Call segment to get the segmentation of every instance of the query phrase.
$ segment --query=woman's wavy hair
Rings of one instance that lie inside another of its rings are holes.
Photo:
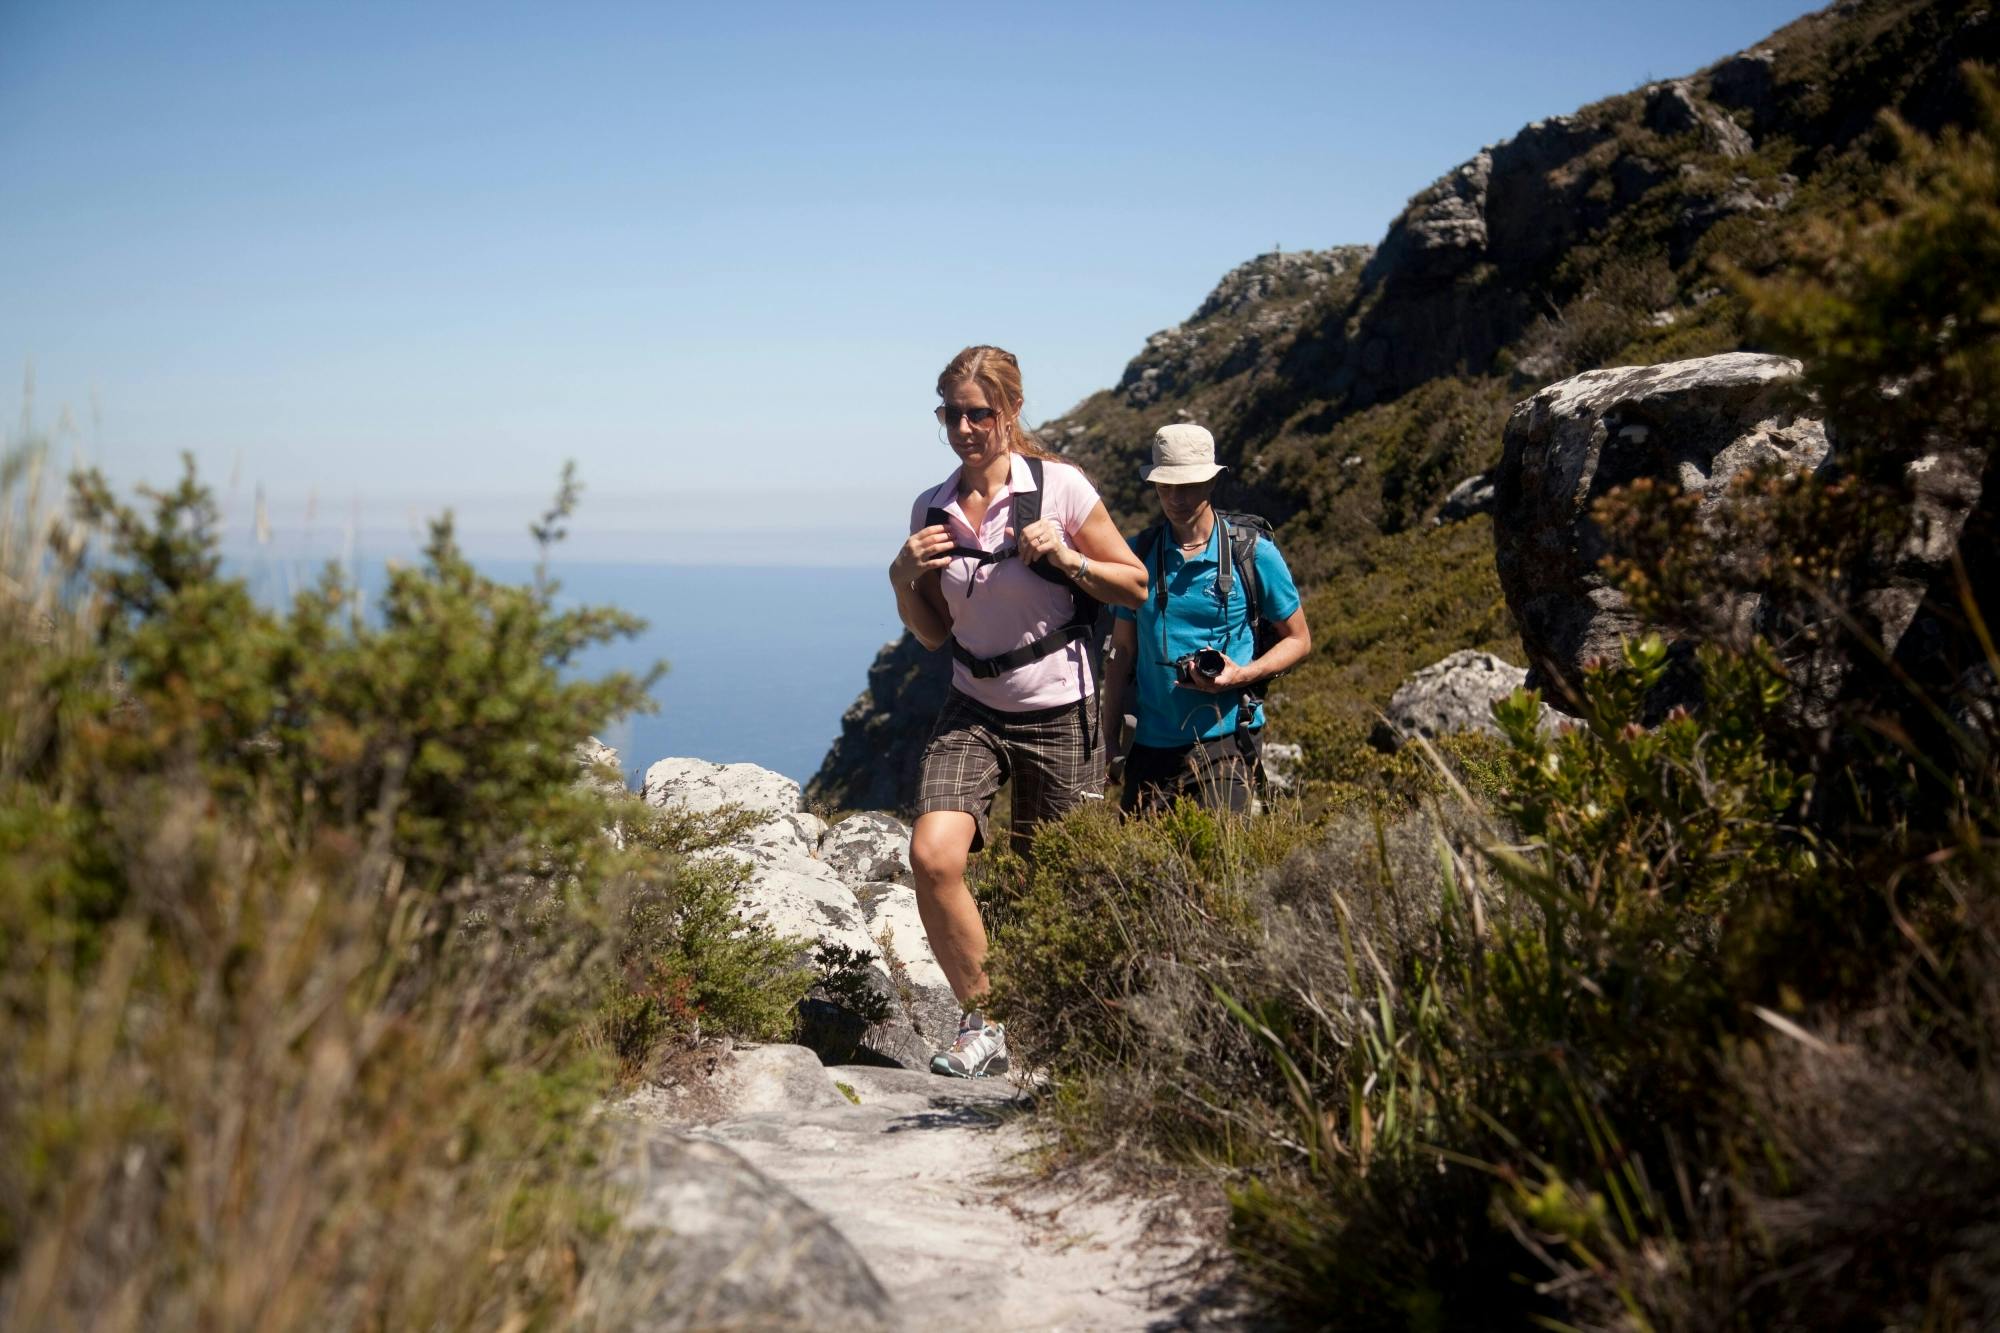
[[[1010,352],[988,344],[965,347],[950,360],[937,379],[936,390],[942,400],[950,386],[968,381],[977,384],[984,392],[990,404],[998,408],[1008,433],[1010,449],[1028,456],[1068,462],[1042,445],[1021,419],[1024,396],[1021,374],[1017,358]]]

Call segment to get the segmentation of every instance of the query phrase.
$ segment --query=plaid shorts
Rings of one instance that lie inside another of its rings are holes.
[[[1094,699],[1015,714],[992,709],[954,690],[950,693],[923,753],[916,814],[959,810],[973,815],[977,825],[972,850],[986,846],[992,801],[1003,782],[1013,781],[1011,846],[1023,853],[1036,823],[1057,817],[1086,799],[1102,796],[1105,765],[1101,734],[1093,715]]]

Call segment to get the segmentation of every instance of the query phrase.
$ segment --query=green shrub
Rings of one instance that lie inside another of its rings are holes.
[[[1991,429],[2000,376],[2000,96],[1977,79],[1986,128],[1927,143],[1904,134],[1890,208],[1802,234],[1787,277],[1742,280],[1739,299],[1772,345],[1800,354],[1843,447],[1840,471],[1800,481],[1746,480],[1740,519],[1769,557],[1717,568],[1720,540],[1666,487],[1625,494],[1601,511],[1628,553],[1608,570],[1648,613],[1695,631],[1703,595],[1725,580],[1765,596],[1773,640],[1729,636],[1693,655],[1702,705],[1644,727],[1645,698],[1669,663],[1667,643],[1648,637],[1585,674],[1585,726],[1545,736],[1529,695],[1497,708],[1508,750],[1438,767],[1401,802],[1354,803],[1272,872],[1234,886],[1245,914],[1223,913],[1185,886],[1160,911],[1156,886],[1188,883],[1156,858],[1104,856],[1074,875],[1075,894],[1037,899],[1035,944],[1070,957],[1072,1031],[1056,1045],[1075,1147],[1193,1162],[1228,1188],[1241,1270],[1287,1322],[1332,1328],[1982,1328],[1998,1320],[2000,1156],[1993,1032],[2000,1027],[2000,730],[1993,721]],[[1980,498],[1958,537],[1958,567],[1914,578],[1910,482],[1936,453],[1969,464]],[[1872,638],[1888,585],[1916,601],[1917,646],[1884,655]],[[1356,659],[1402,651],[1376,624],[1407,613],[1391,598],[1348,647]],[[1350,745],[1359,721],[1322,695],[1324,734]],[[1363,783],[1361,769],[1327,746],[1320,781]],[[1132,929],[1134,897],[1170,929]]]
[[[579,781],[578,743],[645,696],[641,677],[575,678],[579,652],[634,627],[620,612],[556,609],[552,580],[512,588],[480,577],[439,522],[420,565],[397,571],[376,619],[331,575],[279,611],[220,573],[213,502],[190,474],[141,513],[92,475],[79,479],[70,523],[41,499],[39,461],[24,447],[0,463],[0,1011],[0,1320],[17,1327],[521,1327],[558,1321],[608,1224],[592,1108],[609,1088],[612,1061],[637,1068],[655,1046],[714,1032],[772,1033],[806,984],[792,947],[736,920],[733,870],[691,855],[728,832],[728,820],[666,817]],[[537,534],[551,541],[576,494],[569,477]]]
[[[1690,505],[1664,489],[1624,496],[1605,510],[1634,554],[1611,568],[1643,608],[1690,626],[1718,576],[1765,594],[1786,642],[1735,641],[1700,653],[1702,709],[1642,728],[1643,698],[1667,662],[1658,639],[1628,645],[1626,662],[1588,674],[1586,730],[1545,738],[1528,697],[1497,709],[1514,753],[1487,876],[1453,867],[1429,959],[1377,970],[1380,1028],[1410,1040],[1378,1044],[1360,1097],[1328,1099],[1326,1047],[1271,1033],[1300,1072],[1295,1162],[1235,1194],[1239,1248],[1250,1274],[1297,1318],[1340,1326],[1785,1327],[1986,1327],[1994,1318],[1995,1077],[1990,1034],[2000,1014],[2000,883],[1987,849],[2000,829],[1991,713],[1948,714],[1920,656],[1901,669],[1873,670],[1866,594],[1900,564],[1912,458],[1985,440],[2000,373],[1995,335],[2000,99],[1980,83],[1988,130],[1931,146],[1906,135],[1895,209],[1804,237],[1806,277],[1744,287],[1773,339],[1800,352],[1846,444],[1838,477],[1747,481],[1742,517],[1768,556],[1752,566],[1720,567]],[[1973,569],[1991,568],[1991,523],[1981,511],[1963,529],[1960,571],[1926,593],[1932,635],[1991,671],[1998,665]],[[1376,1137],[1376,1160],[1314,1152],[1390,1122],[1422,1133]],[[1334,1304],[1358,1289],[1376,1298],[1363,1313]]]

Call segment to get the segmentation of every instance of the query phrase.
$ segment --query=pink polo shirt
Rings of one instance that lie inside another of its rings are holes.
[[[1074,604],[1069,584],[1045,580],[1017,558],[984,565],[968,558],[954,558],[942,572],[941,583],[955,638],[975,657],[991,657],[1040,639],[1068,620]],[[1072,703],[1093,694],[1094,684],[1086,641],[1079,640],[1038,661],[984,680],[973,676],[965,664],[954,661],[952,687],[976,701],[1001,711],[1022,712]],[[918,495],[911,514],[910,532],[919,531],[931,506],[946,509],[955,540],[964,545],[995,552],[1008,543],[1007,532],[1013,525],[1013,494],[1035,487],[1024,455],[1014,454],[1010,484],[991,500],[980,529],[971,528],[956,495],[962,469],[955,469],[942,484]],[[1073,547],[1075,535],[1099,501],[1098,494],[1075,465],[1045,460],[1041,516],[1054,522]]]

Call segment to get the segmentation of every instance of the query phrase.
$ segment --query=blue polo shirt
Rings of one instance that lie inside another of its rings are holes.
[[[1147,558],[1148,575],[1155,583],[1140,609],[1113,608],[1117,618],[1136,622],[1135,682],[1137,689],[1135,743],[1151,747],[1173,747],[1230,735],[1236,730],[1239,696],[1233,692],[1213,694],[1178,686],[1172,664],[1175,659],[1204,647],[1215,647],[1240,666],[1255,657],[1254,636],[1244,582],[1233,570],[1227,606],[1218,597],[1218,560],[1229,558],[1221,544],[1222,524],[1215,524],[1205,551],[1185,558],[1167,531]],[[1300,596],[1286,564],[1273,541],[1261,538],[1255,543],[1254,560],[1266,620],[1283,621],[1299,609]],[[1168,591],[1163,651],[1156,587],[1163,576]],[[1261,706],[1252,725],[1264,723]]]

